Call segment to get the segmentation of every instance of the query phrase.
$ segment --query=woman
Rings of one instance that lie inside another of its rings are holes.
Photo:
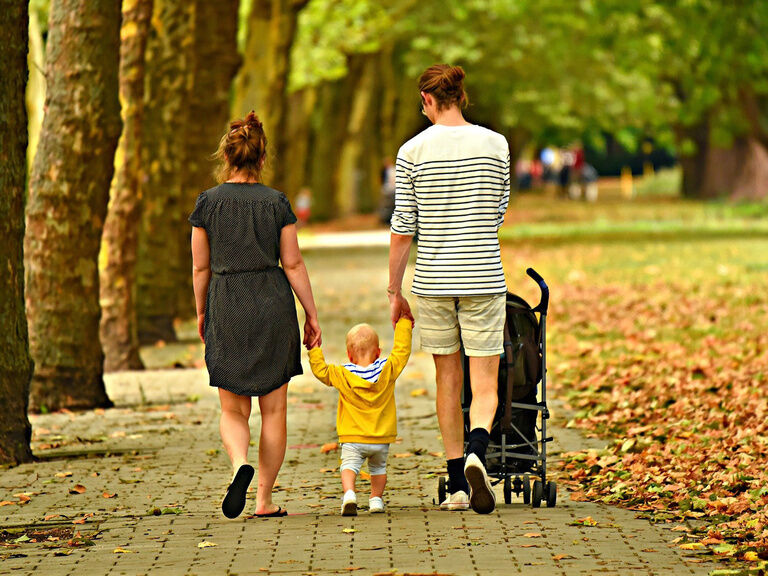
[[[468,101],[463,85],[464,71],[458,66],[436,65],[427,69],[418,80],[423,112],[433,125],[404,144],[398,153],[396,168],[396,204],[391,227],[389,296],[393,324],[400,316],[411,316],[409,304],[400,291],[413,234],[418,233],[419,241],[412,293],[417,296],[422,350],[433,354],[436,370],[438,421],[444,443],[449,479],[449,497],[440,505],[443,510],[463,510],[471,507],[478,513],[492,513],[496,501],[485,468],[485,456],[497,403],[498,362],[503,348],[506,288],[497,231],[502,223],[509,199],[510,171],[509,147],[504,136],[466,121],[461,113]],[[472,400],[469,413],[471,425],[465,462],[463,446],[463,417],[460,398],[463,378],[460,348],[462,344],[469,361]]]
[[[217,155],[221,163],[220,185],[201,193],[189,221],[192,225],[193,282],[197,309],[199,334],[205,345],[205,358],[211,386],[218,387],[221,406],[220,433],[234,469],[234,476],[222,504],[222,512],[229,518],[236,518],[244,509],[247,490],[255,472],[247,459],[250,436],[249,420],[252,397],[258,397],[262,421],[259,448],[256,517],[285,516],[287,512],[272,502],[272,490],[285,455],[286,441],[287,384],[291,377],[302,373],[300,358],[300,337],[292,288],[305,311],[304,345],[315,346],[321,345],[321,333],[309,278],[298,246],[294,214],[284,194],[260,183],[267,142],[262,124],[252,111],[245,119],[232,122],[228,133],[222,138]]]

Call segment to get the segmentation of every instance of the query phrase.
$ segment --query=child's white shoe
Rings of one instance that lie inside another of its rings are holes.
[[[345,492],[342,500],[341,513],[342,516],[357,516],[357,501],[355,492],[351,490]]]
[[[369,500],[369,513],[384,513],[384,503],[382,497],[371,497]]]

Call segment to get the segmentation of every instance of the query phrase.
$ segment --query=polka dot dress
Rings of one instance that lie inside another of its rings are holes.
[[[240,395],[259,396],[267,394],[289,381],[292,376],[302,373],[300,358],[300,336],[293,293],[283,270],[279,265],[279,241],[282,228],[297,221],[286,197],[280,192],[260,184],[225,183],[200,194],[189,220],[192,225],[206,230],[210,246],[210,262],[212,275],[207,294],[205,321],[205,358],[211,385]]]

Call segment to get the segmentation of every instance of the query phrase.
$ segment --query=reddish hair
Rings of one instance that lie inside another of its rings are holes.
[[[419,90],[432,95],[436,99],[438,111],[439,110],[455,105],[462,109],[466,108],[469,103],[469,99],[464,89],[463,82],[466,72],[459,66],[452,66],[445,64],[438,64],[429,67],[422,73],[419,79]]]
[[[260,180],[262,168],[266,152],[267,140],[262,123],[253,110],[243,119],[238,119],[231,122],[228,131],[222,138],[215,156],[221,164],[217,175],[220,183],[230,179],[235,172],[243,174],[249,179]]]

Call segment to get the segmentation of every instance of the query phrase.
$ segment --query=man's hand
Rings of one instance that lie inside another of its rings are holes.
[[[405,317],[411,320],[412,324],[415,322],[409,304],[400,291],[394,293],[388,292],[391,314],[391,321],[394,328],[400,318]]]

